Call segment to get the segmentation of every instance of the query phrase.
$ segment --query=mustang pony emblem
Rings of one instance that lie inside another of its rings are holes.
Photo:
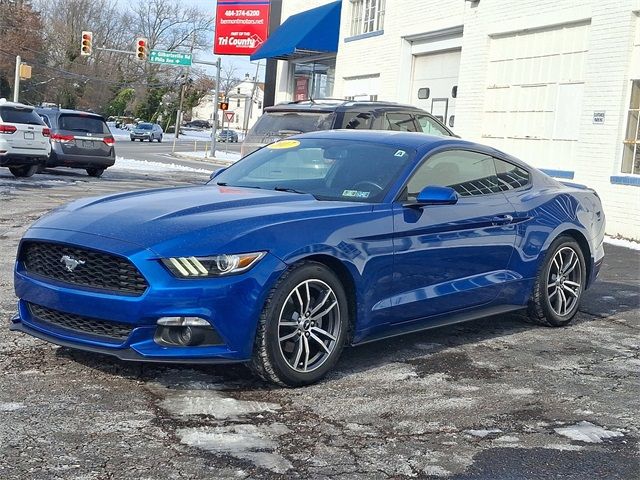
[[[61,263],[64,263],[65,267],[67,271],[72,272],[80,265],[84,265],[86,262],[82,260],[78,260],[68,255],[65,255],[61,257]]]

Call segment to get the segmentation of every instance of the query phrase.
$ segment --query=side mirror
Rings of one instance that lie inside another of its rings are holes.
[[[226,168],[221,168],[211,173],[210,177],[210,181],[217,177],[220,174],[226,170]]]
[[[452,205],[458,203],[458,194],[453,188],[444,186],[428,186],[419,192],[415,203],[408,204],[408,206],[422,207],[429,205]]]

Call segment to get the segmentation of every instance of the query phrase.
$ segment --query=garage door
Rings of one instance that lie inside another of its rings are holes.
[[[535,31],[525,31],[491,38],[484,111],[483,136],[488,143],[508,151],[539,167],[566,170],[573,170],[582,109],[585,61],[588,49],[589,23],[561,25]]]
[[[428,111],[452,128],[455,123],[455,109],[461,50],[436,53],[432,53],[413,57],[412,100],[412,104]]]

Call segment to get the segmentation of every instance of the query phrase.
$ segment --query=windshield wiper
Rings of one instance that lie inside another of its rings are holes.
[[[273,188],[276,191],[286,192],[300,194],[304,194],[306,195],[311,193],[307,192],[306,192],[291,188],[285,187],[277,186]]]

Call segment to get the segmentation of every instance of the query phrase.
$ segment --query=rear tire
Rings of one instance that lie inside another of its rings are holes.
[[[322,264],[314,262],[301,262],[284,273],[269,295],[261,315],[256,335],[256,339],[251,367],[264,380],[284,386],[293,387],[311,384],[317,382],[335,365],[342,351],[348,328],[348,303],[344,289],[339,279],[332,271]]]
[[[97,178],[101,177],[105,170],[104,168],[87,168],[86,171],[89,176]]]
[[[563,235],[557,238],[548,249],[546,257],[539,270],[538,275],[528,307],[528,313],[530,318],[537,323],[552,327],[561,327],[569,324],[578,311],[580,303],[586,282],[586,266],[584,256],[579,244],[571,237]]]
[[[30,177],[34,175],[38,170],[40,165],[25,165],[23,166],[19,166],[9,167],[10,172],[16,177],[22,177],[20,178]]]
[[[158,143],[161,143],[163,138],[162,139],[162,135],[158,138],[157,142],[158,140]]]

